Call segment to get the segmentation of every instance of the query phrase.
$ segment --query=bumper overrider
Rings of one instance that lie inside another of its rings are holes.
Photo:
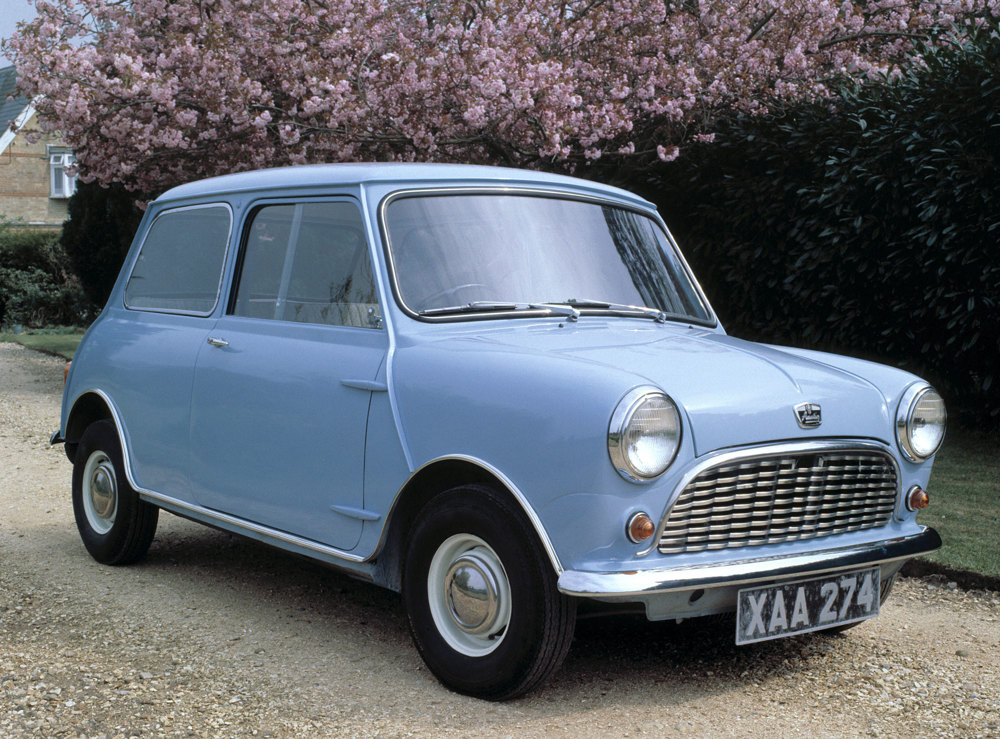
[[[562,572],[558,579],[558,589],[566,595],[612,601],[643,601],[652,597],[691,591],[722,589],[808,577],[878,565],[882,565],[884,576],[894,574],[907,559],[939,549],[942,543],[939,534],[930,527],[923,527],[917,534],[860,545],[796,554],[745,559],[739,561],[661,569],[608,572],[569,570]]]

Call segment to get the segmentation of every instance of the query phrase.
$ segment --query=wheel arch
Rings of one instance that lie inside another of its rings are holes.
[[[65,439],[64,449],[70,462],[74,462],[77,448],[86,428],[94,422],[102,420],[113,420],[121,439],[121,430],[109,399],[101,391],[85,391],[75,400],[67,418],[66,426],[64,435]]]
[[[375,558],[375,581],[396,592],[401,591],[402,561],[408,533],[421,509],[439,493],[462,485],[475,484],[490,486],[511,499],[531,525],[557,576],[564,570],[539,517],[522,492],[503,474],[483,461],[469,457],[444,457],[426,463],[410,476],[398,492],[391,508],[381,544]]]

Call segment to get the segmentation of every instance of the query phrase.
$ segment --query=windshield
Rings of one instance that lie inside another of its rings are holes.
[[[644,306],[671,318],[707,323],[713,319],[659,225],[650,217],[621,207],[588,201],[515,194],[448,194],[399,197],[389,202],[384,216],[399,298],[412,313],[431,316],[496,309],[536,308],[543,304],[570,303],[584,311],[614,312],[618,309]]]

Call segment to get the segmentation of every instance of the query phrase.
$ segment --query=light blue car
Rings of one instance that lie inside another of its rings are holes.
[[[940,546],[938,534],[915,521],[947,420],[942,400],[925,382],[903,371],[855,359],[748,342],[727,336],[653,206],[628,192],[579,179],[501,168],[413,164],[297,166],[219,177],[174,188],[150,204],[107,305],[80,345],[66,384],[60,429],[55,435],[73,463],[73,505],[83,543],[98,562],[123,565],[145,556],[161,509],[307,556],[401,593],[414,642],[432,672],[453,690],[490,699],[510,698],[536,687],[560,665],[572,640],[577,608],[636,607],[654,621],[732,612],[736,643],[850,626],[876,614],[903,562]]]

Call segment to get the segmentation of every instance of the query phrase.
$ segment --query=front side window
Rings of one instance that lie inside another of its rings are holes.
[[[71,197],[75,193],[76,183],[76,175],[68,175],[67,171],[76,160],[71,150],[60,149],[49,149],[50,198],[59,199]]]
[[[231,216],[229,207],[218,205],[185,208],[164,212],[154,220],[145,238],[125,291],[125,303],[128,308],[205,315],[212,313],[217,302],[222,270],[230,234]]]
[[[530,195],[478,194],[403,195],[387,202],[383,213],[394,273],[394,282],[402,306],[415,315],[440,318],[479,309],[525,308],[542,304],[569,304],[587,311],[627,313],[629,307],[648,309],[666,318],[710,324],[712,316],[658,222],[643,213],[602,202]]]
[[[240,316],[306,323],[371,328],[380,326],[376,293],[362,218],[358,206],[349,202],[312,202],[308,203],[266,205],[255,210],[247,230],[238,287],[231,313]]]

